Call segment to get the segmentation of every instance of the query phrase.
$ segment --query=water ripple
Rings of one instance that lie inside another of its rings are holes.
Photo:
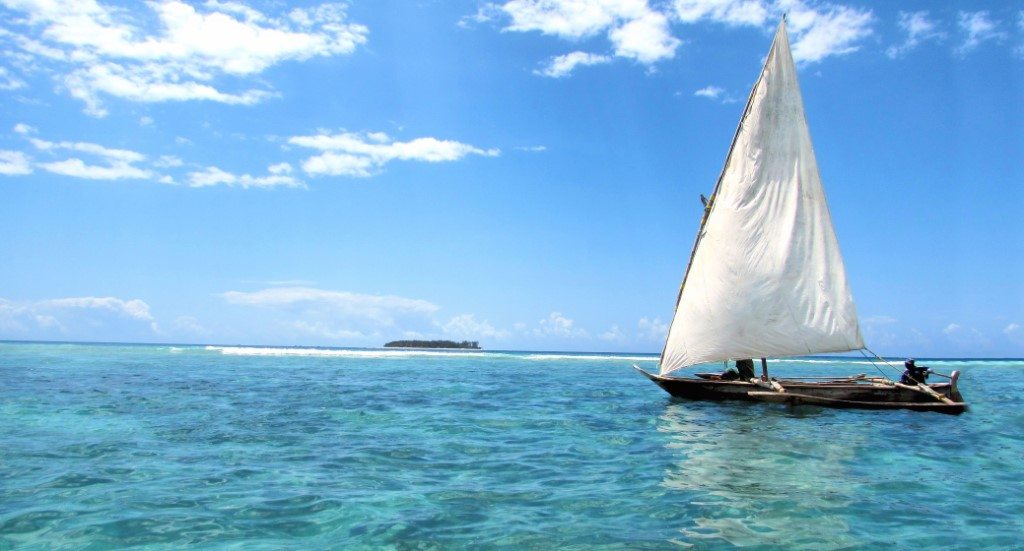
[[[1023,363],[955,363],[974,409],[960,418],[908,412],[862,412],[764,405],[677,402],[631,371],[623,358],[595,355],[230,353],[193,347],[0,345],[0,535],[0,549],[106,548],[177,549],[182,547],[264,549],[439,549],[460,548],[661,549],[665,548],[850,549],[1012,548],[1024,540],[1023,416],[1015,404],[1022,390]],[[773,363],[773,369],[818,369],[821,362]]]

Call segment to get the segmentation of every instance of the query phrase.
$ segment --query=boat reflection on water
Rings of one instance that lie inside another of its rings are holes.
[[[690,524],[679,527],[680,536],[676,544],[701,546],[726,543],[737,546],[784,545],[788,549],[845,547],[857,544],[857,538],[841,514],[857,504],[858,473],[850,471],[862,442],[849,441],[850,434],[843,430],[843,442],[827,437],[835,415],[819,408],[801,408],[787,412],[766,406],[684,402],[670,402],[657,422],[657,430],[668,436],[668,447],[678,459],[664,473],[662,486],[670,491],[685,493],[680,501],[688,503]],[[815,430],[807,431],[807,420],[797,417],[819,417]]]

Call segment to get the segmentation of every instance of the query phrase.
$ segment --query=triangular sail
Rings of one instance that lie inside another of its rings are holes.
[[[820,180],[784,22],[779,27],[760,78],[755,85],[721,175],[687,269],[661,361],[661,374],[696,364],[731,359],[790,356],[856,350],[864,346],[851,293]]]

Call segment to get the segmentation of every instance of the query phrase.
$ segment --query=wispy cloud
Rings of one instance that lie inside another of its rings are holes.
[[[84,296],[20,302],[0,298],[0,330],[10,336],[22,334],[39,336],[41,330],[44,334],[52,331],[69,336],[78,336],[106,325],[118,325],[129,328],[132,324],[138,329],[140,322],[147,331],[157,331],[158,327],[147,303],[139,299],[124,299],[113,297],[102,297]]]
[[[447,162],[459,160],[469,155],[496,156],[500,154],[499,149],[483,149],[456,141],[424,137],[405,142],[397,141],[382,132],[359,133],[342,132],[335,134],[322,133],[315,135],[295,136],[288,139],[288,144],[319,150],[324,152],[307,159],[300,164],[306,173],[313,176],[332,175],[359,177],[369,177],[379,172],[388,162],[397,161]]]
[[[873,15],[871,11],[849,6],[802,0],[677,0],[671,3],[650,3],[646,0],[606,0],[591,2],[576,0],[513,0],[498,4],[490,4],[470,19],[475,22],[506,20],[505,32],[537,32],[575,42],[604,34],[608,42],[609,54],[576,51],[549,59],[542,68],[534,71],[537,75],[558,78],[569,76],[576,67],[609,63],[615,58],[631,59],[653,70],[657,63],[674,58],[683,41],[673,34],[673,23],[693,24],[708,21],[734,27],[770,28],[783,14],[788,14],[790,32],[794,38],[793,55],[798,62],[809,63],[857,51],[863,39],[872,34]]]
[[[0,90],[14,90],[23,88],[27,85],[23,80],[13,75],[7,68],[0,66]]]
[[[19,151],[0,150],[0,175],[10,176],[31,174],[33,171],[30,159],[23,153]]]
[[[671,34],[667,15],[650,7],[646,0],[611,0],[599,2],[581,2],[577,0],[512,0],[501,5],[500,10],[510,19],[505,31],[522,32],[537,32],[571,40],[577,40],[602,33],[606,35],[615,56],[631,59],[647,65],[673,57],[681,42]],[[574,52],[558,58],[549,63],[549,71],[539,71],[545,76],[557,76],[549,72],[558,72],[561,65],[564,76],[579,64],[608,63],[607,56],[581,57],[582,52]]]
[[[602,340],[613,343],[622,343],[627,341],[628,339],[627,335],[622,331],[618,325],[611,325],[613,326],[598,337]]]
[[[266,174],[237,173],[217,166],[198,168],[174,155],[159,155],[153,160],[146,154],[132,150],[115,148],[89,142],[51,141],[35,136],[37,130],[20,122],[13,129],[42,156],[64,157],[48,161],[34,159],[24,152],[0,150],[0,174],[9,176],[29,174],[36,168],[65,176],[97,180],[138,179],[174,185],[178,184],[196,188],[215,186],[226,186],[242,188],[307,188],[306,184],[294,175],[295,169],[291,163],[284,161],[267,165]],[[501,155],[497,148],[483,149],[458,141],[424,137],[406,141],[399,141],[381,132],[354,133],[345,131],[335,134],[325,133],[288,138],[288,144],[323,151],[302,161],[301,168],[310,176],[332,175],[368,177],[378,173],[391,161],[415,161],[433,163],[457,161],[472,155],[491,157]],[[171,169],[178,169],[187,165],[193,167],[190,172],[166,173]],[[86,161],[69,153],[86,155]]]
[[[371,295],[304,287],[275,287],[252,292],[228,291],[221,296],[230,304],[250,306],[291,308],[295,307],[332,313],[354,318],[369,320],[385,325],[392,325],[397,316],[405,314],[429,315],[440,309],[428,301],[388,295]]]
[[[380,346],[385,336],[402,337],[414,333],[437,332],[439,328],[433,317],[440,308],[428,301],[391,295],[373,295],[300,286],[288,287],[273,287],[251,292],[229,291],[220,295],[228,304],[248,308],[258,308],[259,327],[251,328],[252,332],[265,332],[277,340],[284,338],[305,342],[312,340],[334,343],[353,343]]]
[[[931,20],[927,11],[907,12],[900,11],[899,16],[899,26],[908,35],[902,44],[892,46],[885,51],[890,58],[901,57],[925,41],[930,40],[939,40],[945,37],[945,34],[937,29],[937,23]]]
[[[509,332],[504,330],[497,329],[486,320],[480,321],[472,314],[463,314],[454,317],[442,326],[444,333],[458,339],[471,339],[476,340],[482,338],[488,338],[501,339],[509,336]]]
[[[766,2],[759,0],[675,0],[674,5],[677,16],[683,22],[692,23],[702,19],[706,19],[735,26],[762,26],[766,24],[769,18],[769,8]]]
[[[870,11],[847,6],[824,3],[812,3],[801,0],[776,0],[772,2],[757,0],[677,0],[674,5],[677,17],[683,22],[690,23],[706,20],[734,27],[765,27],[776,22],[785,13],[788,17],[788,28],[793,38],[792,53],[797,62],[809,63],[818,62],[828,57],[850,53],[859,49],[858,43],[872,33],[871,25],[875,19]]]
[[[957,49],[957,53],[962,56],[966,55],[983,43],[992,40],[1005,38],[1006,34],[998,29],[998,24],[992,20],[988,11],[968,12],[960,11],[958,21],[959,27],[965,36],[963,43]]]
[[[542,336],[568,338],[580,338],[588,336],[588,332],[584,329],[575,327],[575,321],[558,312],[551,312],[547,318],[541,319],[538,323],[538,327],[533,331],[535,336]]]
[[[62,141],[56,142],[32,137],[27,139],[36,149],[44,154],[52,155],[62,151],[68,151],[87,154],[100,162],[98,163],[88,163],[77,156],[49,162],[38,162],[35,166],[50,172],[72,177],[97,180],[140,179],[144,180],[153,179],[154,171],[136,166],[148,157],[136,151],[106,147],[95,143]]]
[[[658,317],[651,319],[643,316],[638,322],[639,338],[645,340],[659,342],[664,341],[668,332],[669,326]]]
[[[858,50],[860,41],[872,34],[871,24],[875,21],[871,11],[846,6],[828,5],[812,7],[799,0],[778,0],[775,8],[788,13],[789,26],[795,37],[792,52],[795,61],[807,63],[819,62],[827,57],[848,54]]]
[[[725,104],[734,103],[739,100],[729,94],[727,94],[723,88],[712,85],[694,91],[694,96],[698,97],[702,97]]]
[[[153,162],[153,165],[160,168],[172,168],[179,167],[183,166],[184,162],[179,157],[171,155],[161,155],[157,160]]]
[[[75,297],[71,298],[51,299],[38,304],[42,306],[62,309],[66,308],[83,309],[98,309],[118,313],[138,320],[149,321],[153,320],[148,304],[139,299],[125,300],[113,297]]]
[[[942,331],[950,343],[962,350],[969,351],[976,353],[980,350],[988,349],[991,345],[991,340],[975,328],[966,328],[956,323],[950,323]]]
[[[78,178],[98,180],[140,179],[144,180],[151,179],[154,175],[151,171],[137,167],[125,162],[115,161],[106,166],[88,164],[77,158],[65,159],[67,160],[44,163],[38,163],[38,167],[53,173]]]
[[[612,58],[608,56],[589,53],[578,51],[554,57],[549,60],[543,68],[534,71],[535,74],[552,78],[562,78],[571,74],[576,67],[581,66],[588,66],[602,64],[611,62]]]
[[[1018,12],[1017,21],[1017,26],[1019,31],[1024,35],[1024,8]],[[1015,48],[1015,53],[1020,57],[1024,58],[1024,42]]]
[[[268,166],[268,174],[263,176],[253,176],[249,174],[236,174],[226,171],[214,166],[210,166],[200,171],[190,172],[187,176],[186,181],[188,186],[197,188],[221,185],[245,188],[260,188],[289,187],[306,188],[305,183],[290,175],[291,169],[287,163]],[[287,172],[281,167],[288,166]]]
[[[207,1],[201,8],[178,0],[128,4],[116,7],[94,0],[9,0],[6,20],[11,30],[5,33],[4,41],[37,64],[48,62],[62,87],[85,104],[88,114],[105,116],[104,95],[137,102],[204,100],[230,104],[252,105],[274,95],[272,90],[253,88],[229,91],[223,87],[231,78],[250,77],[284,61],[348,54],[367,41],[367,27],[347,21],[345,4],[326,4],[309,8],[295,8],[286,14],[269,15],[235,2]]]
[[[1011,342],[1020,345],[1024,345],[1024,328],[1022,328],[1021,324],[1014,322],[1010,322],[1002,331],[1003,335]]]

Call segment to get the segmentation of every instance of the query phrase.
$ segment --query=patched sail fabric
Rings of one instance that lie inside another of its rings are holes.
[[[784,22],[779,27],[760,78],[753,89],[688,266],[660,365],[662,375],[695,364],[732,359],[791,356],[855,350],[864,347],[851,292],[820,180]]]

